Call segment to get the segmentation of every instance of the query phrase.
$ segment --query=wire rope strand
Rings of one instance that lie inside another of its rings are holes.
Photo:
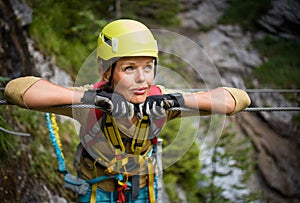
[[[300,111],[300,107],[292,107],[284,106],[282,107],[249,107],[244,109],[243,111],[253,112],[264,111]],[[68,105],[64,105],[56,106],[54,107],[63,108],[91,108],[102,109],[98,106],[97,106],[90,104],[72,104]],[[180,107],[178,108],[172,108],[168,110],[171,111],[198,111],[200,110],[194,109],[192,109]],[[0,100],[0,105],[12,105],[7,102],[8,101],[3,100]]]
[[[23,136],[28,137],[32,135],[29,133],[17,132],[5,129],[5,128],[0,127],[0,131],[2,131],[6,133],[15,135],[19,136]]]
[[[5,100],[1,99],[0,101],[0,105],[10,105],[8,104],[10,103]]]
[[[248,93],[300,93],[300,89],[246,89],[243,91],[246,91]]]
[[[245,92],[250,93],[300,93],[300,89],[243,89]],[[180,90],[188,92],[198,92],[211,90],[209,89],[178,89]]]
[[[254,112],[267,111],[271,112],[269,111],[300,111],[300,107],[249,107],[247,108],[246,108],[242,111],[250,112]]]
[[[248,93],[300,93],[300,89],[273,89],[268,88],[264,89],[242,89]],[[190,92],[192,92],[207,91],[211,89],[199,88],[195,88],[193,89],[177,89],[180,90]],[[0,87],[0,91],[4,91],[5,89],[5,87]]]

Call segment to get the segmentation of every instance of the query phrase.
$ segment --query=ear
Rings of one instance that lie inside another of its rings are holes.
[[[105,71],[102,77],[102,80],[106,82],[109,82],[109,79],[111,75],[111,72],[109,68],[107,71]]]

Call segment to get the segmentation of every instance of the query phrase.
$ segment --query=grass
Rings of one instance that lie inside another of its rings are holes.
[[[1,160],[5,159],[9,156],[11,152],[16,151],[18,144],[16,137],[16,136],[10,134],[2,131],[0,131],[0,162],[1,164]],[[8,108],[3,106],[1,107],[0,108],[0,126],[5,129],[9,130],[13,130],[9,123],[8,124],[6,117],[3,115],[5,115]]]
[[[58,2],[53,0],[48,1],[36,0],[28,0],[28,4],[33,8],[33,20],[29,28],[30,34],[34,39],[44,54],[51,57],[54,62],[61,68],[68,72],[74,79],[83,62],[97,46],[97,40],[99,32],[110,20],[115,18],[114,7],[114,1],[86,1],[83,3],[80,1],[62,1]],[[148,1],[126,1],[122,2],[122,18],[128,17],[133,19],[137,19],[145,21],[149,21],[149,23],[158,22],[166,25],[173,24],[177,25],[180,23],[176,15],[179,10],[179,3],[175,0],[167,3],[163,1],[146,0]]]
[[[232,0],[229,7],[226,9],[223,15],[220,19],[218,23],[223,24],[238,24],[242,26],[244,28],[250,30],[255,30],[257,27],[257,19],[259,19],[271,6],[271,1],[269,0],[253,0],[249,1],[239,0]]]
[[[39,49],[46,55],[51,57],[55,61],[58,66],[68,72],[74,77],[78,71],[87,56],[95,49],[99,30],[106,24],[106,20],[97,16],[91,7],[91,2],[84,4],[74,1],[70,2],[66,1],[67,2],[41,1],[38,0],[34,1],[29,1],[29,5],[33,8],[33,21],[29,28],[30,33],[38,45]],[[100,3],[95,2],[95,6]]]
[[[50,190],[55,191],[59,191],[60,194],[70,200],[75,200],[74,194],[71,192],[63,188],[63,176],[57,172],[58,166],[54,150],[49,139],[48,130],[46,127],[45,118],[45,114],[41,112],[31,111],[13,106],[2,106],[0,109],[0,126],[9,130],[31,133],[31,137],[21,137],[0,131],[0,171],[5,175],[7,170],[8,178],[10,174],[6,167],[17,164],[30,174],[33,179],[38,179],[39,182],[45,182]],[[71,174],[76,174],[73,164],[74,153],[79,142],[79,137],[76,132],[72,122],[66,122],[62,125],[58,120],[58,124],[60,128],[60,135],[62,140],[63,150],[65,156],[66,166],[68,170]],[[10,188],[9,191],[14,191],[14,188]]]
[[[3,131],[0,131],[0,166],[1,164],[1,160],[6,159],[12,151],[16,151],[16,147],[17,148],[19,143],[17,141],[16,136],[10,134]],[[13,130],[10,123],[9,124],[9,119],[6,118],[9,116],[10,108],[9,106],[1,106],[0,104],[0,126],[5,129],[9,130]],[[5,84],[9,79],[10,78],[0,76],[0,85],[2,88]],[[2,99],[4,98],[2,89],[1,91],[0,89],[0,99]]]
[[[261,84],[270,86],[274,88],[288,88],[295,89],[300,88],[300,51],[300,45],[293,41],[283,39],[270,36],[268,36],[263,39],[254,41],[254,47],[259,51],[261,56],[266,58],[265,62],[254,70],[254,74]]]

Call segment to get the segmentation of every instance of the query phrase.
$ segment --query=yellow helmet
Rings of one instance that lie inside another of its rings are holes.
[[[155,58],[157,62],[158,56],[158,50],[157,43],[152,34],[150,30],[143,24],[139,22],[134,20],[124,19],[120,19],[112,22],[106,25],[103,29],[98,38],[97,51],[97,55],[98,61],[102,67],[102,68],[106,69],[114,63],[117,59],[122,57],[139,56],[147,56]]]

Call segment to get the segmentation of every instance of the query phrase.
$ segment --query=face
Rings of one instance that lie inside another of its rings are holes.
[[[123,95],[126,99],[132,103],[141,103],[145,101],[148,95],[150,90],[150,86],[151,86],[154,80],[154,62],[152,57],[125,57],[120,59],[116,62],[116,66],[113,73],[113,85],[114,91],[118,92],[118,93]]]

